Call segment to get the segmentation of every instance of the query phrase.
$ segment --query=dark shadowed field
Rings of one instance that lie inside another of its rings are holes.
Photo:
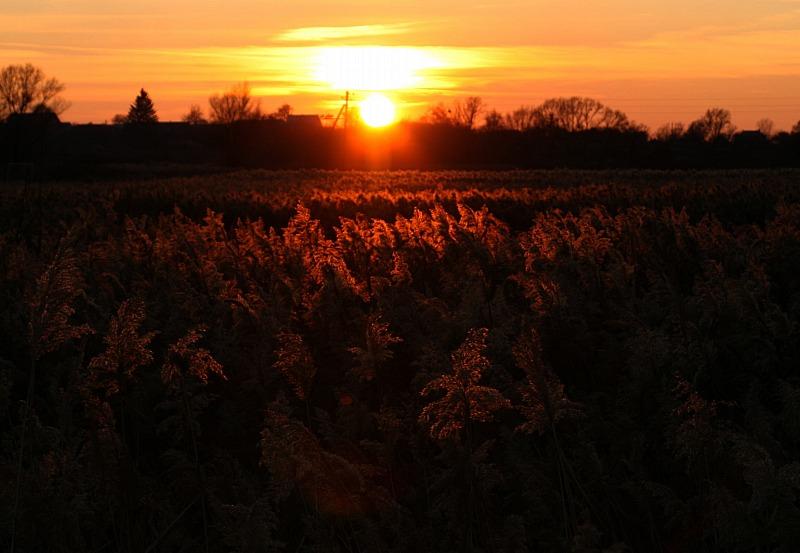
[[[0,534],[17,551],[125,551],[450,552],[799,551],[800,541],[800,172],[332,172],[251,172],[119,182],[6,184],[0,192]]]

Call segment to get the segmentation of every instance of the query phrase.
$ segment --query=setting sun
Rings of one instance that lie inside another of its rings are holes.
[[[395,107],[391,100],[382,94],[374,93],[369,96],[359,104],[361,118],[369,127],[383,127],[392,123],[395,118]]]

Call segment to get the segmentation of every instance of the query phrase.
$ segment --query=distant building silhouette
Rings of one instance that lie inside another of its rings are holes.
[[[36,111],[32,113],[16,113],[9,116],[5,124],[6,131],[8,162],[39,162],[46,156],[52,145],[50,143],[61,125],[58,116],[51,111]]]
[[[289,125],[293,128],[300,129],[306,129],[310,130],[314,129],[318,129],[322,127],[322,123],[320,117],[317,115],[300,114],[296,115],[289,114],[286,120],[288,125]]]

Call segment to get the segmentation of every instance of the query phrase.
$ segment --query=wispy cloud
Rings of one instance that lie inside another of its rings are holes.
[[[409,23],[400,23],[396,24],[380,24],[345,26],[332,26],[304,27],[286,30],[275,37],[275,41],[288,42],[315,42],[370,37],[375,37],[404,34],[408,32],[413,25]]]

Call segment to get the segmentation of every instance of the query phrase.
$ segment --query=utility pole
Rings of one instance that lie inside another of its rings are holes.
[[[335,120],[332,128],[335,129],[338,123],[340,118],[344,117],[343,124],[344,130],[347,130],[349,117],[349,105],[350,95],[349,91],[346,91],[344,99],[345,103],[340,109]]]
[[[348,126],[349,112],[349,91],[346,91],[345,95],[344,114],[344,128],[346,131]]]

